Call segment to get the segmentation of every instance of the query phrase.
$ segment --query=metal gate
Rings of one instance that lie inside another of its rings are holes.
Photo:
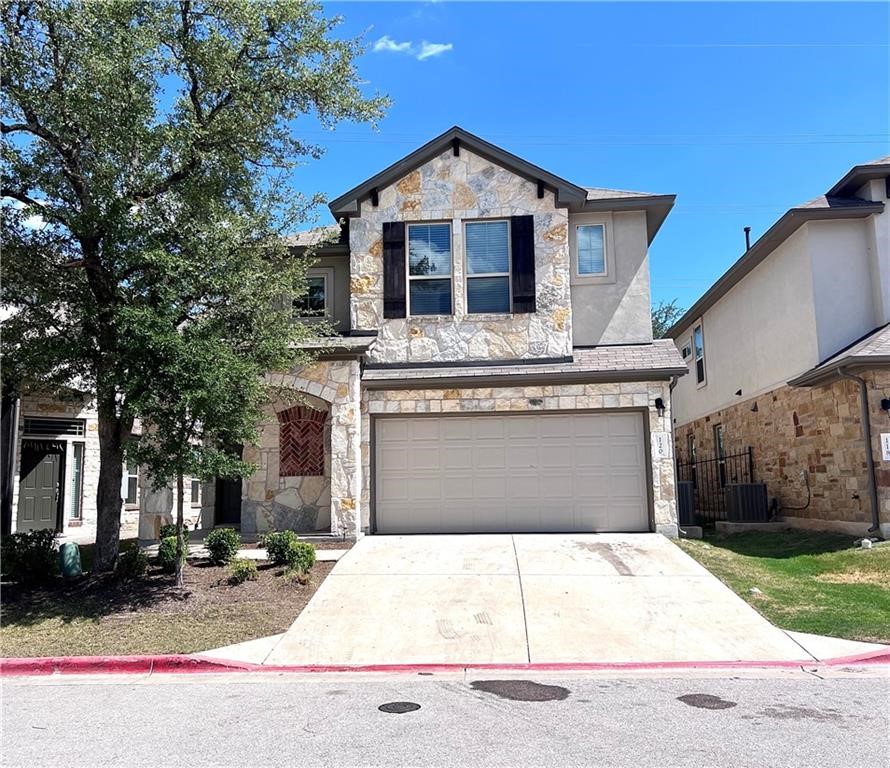
[[[711,526],[717,521],[728,519],[725,489],[729,483],[753,483],[753,450],[750,446],[744,450],[708,458],[697,458],[693,461],[677,463],[677,478],[679,482],[688,482],[692,484],[696,525]]]

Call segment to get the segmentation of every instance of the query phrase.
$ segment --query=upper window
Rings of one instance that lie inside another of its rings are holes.
[[[408,226],[408,315],[452,315],[452,278],[451,225],[443,223],[435,224],[413,224]]]
[[[309,270],[307,277],[307,291],[305,295],[294,301],[295,314],[300,317],[323,317],[330,314],[330,293],[331,287],[330,270]]]
[[[466,259],[467,269],[467,313],[507,313],[511,312],[509,229],[508,221],[467,222],[465,226]]]
[[[577,259],[577,270],[579,276],[603,276],[607,274],[605,251],[605,226],[601,224],[585,224],[576,227]]]
[[[698,385],[705,384],[705,357],[702,326],[699,324],[693,329],[693,349],[695,357],[696,381]]]
[[[128,462],[125,467],[124,476],[124,484],[125,492],[124,503],[129,506],[135,506],[138,502],[138,466],[133,462]]]
[[[692,353],[691,343],[686,343],[682,348],[682,356],[684,359],[688,359]]]

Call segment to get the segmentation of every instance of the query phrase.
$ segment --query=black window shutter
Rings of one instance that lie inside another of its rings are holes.
[[[406,318],[406,301],[405,226],[404,222],[385,222],[383,226],[383,266],[384,288],[384,318]]]
[[[529,215],[511,217],[512,287],[514,313],[531,313],[536,311],[535,280],[534,225],[534,217]]]

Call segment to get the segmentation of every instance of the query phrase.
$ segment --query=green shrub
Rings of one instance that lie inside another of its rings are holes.
[[[177,537],[174,535],[161,539],[158,552],[158,561],[164,571],[168,573],[174,573],[176,569],[176,559]],[[185,561],[186,555],[186,547],[183,545],[183,553],[182,560]]]
[[[159,533],[159,540],[170,537],[175,537],[177,532],[177,527],[175,523],[169,523],[160,526]]]
[[[56,550],[56,532],[51,529],[44,529],[11,534],[3,537],[2,546],[2,570],[14,581],[29,583],[44,582],[52,578],[58,571],[58,556]]]
[[[204,544],[209,552],[211,562],[215,565],[224,565],[230,562],[236,555],[241,545],[240,534],[232,528],[216,528],[206,535]]]
[[[258,570],[256,564],[253,560],[241,558],[237,558],[232,561],[230,567],[230,575],[228,580],[230,584],[235,585],[241,584],[249,580],[256,580],[258,577]]]
[[[261,543],[266,549],[270,560],[277,565],[287,565],[288,559],[288,551],[291,544],[298,542],[298,537],[293,531],[285,530],[287,531],[273,532],[268,533],[262,538]]]
[[[288,546],[286,558],[286,565],[289,570],[294,570],[305,573],[309,571],[316,562],[316,553],[314,545],[306,542],[296,541],[292,541]]]
[[[140,578],[145,575],[148,565],[148,558],[136,544],[134,544],[120,553],[117,563],[115,572],[120,579],[129,580]],[[174,538],[174,560],[175,558],[175,536]]]

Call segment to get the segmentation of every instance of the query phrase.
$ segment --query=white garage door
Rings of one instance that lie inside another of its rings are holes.
[[[375,500],[376,530],[381,533],[442,532],[496,532],[649,531],[645,451],[641,413],[614,413],[540,414],[525,415],[421,416],[406,418],[379,418],[375,425]]]

